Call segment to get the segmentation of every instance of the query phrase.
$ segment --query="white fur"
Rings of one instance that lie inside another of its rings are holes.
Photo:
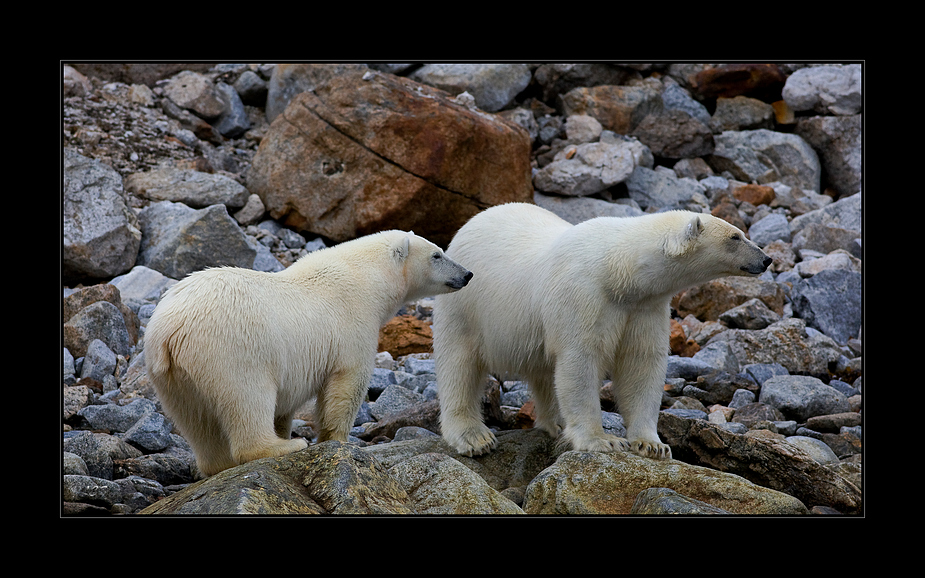
[[[490,450],[497,441],[480,419],[484,379],[488,372],[521,377],[529,382],[537,411],[537,426],[557,437],[561,432],[575,450],[608,451],[629,449],[646,456],[670,458],[670,447],[661,443],[656,430],[668,356],[670,298],[681,289],[721,276],[758,274],[766,269],[771,260],[735,227],[711,215],[675,211],[630,218],[596,218],[574,226],[543,209],[527,204],[507,204],[486,210],[473,218],[456,234],[446,254],[467,264],[476,276],[464,292],[436,297],[434,313],[434,343],[443,437],[463,455],[477,455]],[[627,424],[627,440],[603,433],[598,392],[605,375],[611,375],[618,407]]]
[[[205,476],[257,458],[283,455],[307,447],[304,439],[290,439],[293,412],[314,397],[320,442],[329,439],[345,441],[369,382],[381,327],[406,301],[461,289],[472,274],[445,256],[436,244],[402,231],[387,231],[310,253],[282,272],[268,273],[231,267],[202,270],[177,283],[158,305],[147,326],[145,352],[148,371],[165,410],[193,448],[200,470]]]

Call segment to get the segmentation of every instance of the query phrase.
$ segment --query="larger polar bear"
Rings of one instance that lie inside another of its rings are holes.
[[[407,301],[457,290],[465,286],[473,274],[446,256],[439,247],[420,237],[401,231],[385,231],[308,254],[284,271],[269,273],[230,267],[208,269],[192,274],[174,286],[158,304],[148,324],[145,339],[146,364],[160,401],[193,449],[201,473],[207,476],[257,458],[279,456],[308,447],[305,439],[290,439],[293,413],[311,398],[315,398],[319,441],[346,440],[369,383],[381,326]]]
[[[573,449],[591,451],[631,450],[646,457],[669,458],[672,452],[657,436],[657,421],[669,353],[669,300],[681,289],[723,276],[761,274],[773,261],[737,228],[710,215],[678,210],[629,218],[599,217],[573,226],[550,212],[530,204],[514,203],[493,207],[476,215],[456,233],[446,254],[468,265],[477,275],[464,292],[436,297],[434,312],[434,347],[443,437],[463,455],[479,455],[495,446],[496,438],[481,420],[481,401],[486,373],[516,375],[529,382],[535,405],[537,426],[570,443]],[[603,432],[598,391],[606,374],[611,376],[617,405],[627,424],[627,440]]]

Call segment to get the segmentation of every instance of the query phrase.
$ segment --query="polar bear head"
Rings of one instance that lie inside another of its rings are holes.
[[[453,292],[465,287],[474,274],[447,256],[440,247],[410,232],[400,236],[393,250],[393,257],[401,264],[408,289],[408,301],[424,297]]]
[[[706,278],[710,279],[721,276],[753,276],[761,274],[769,267],[773,260],[766,254],[739,229],[724,220],[711,215],[678,211],[672,218],[672,231],[665,246],[665,254],[670,258],[684,260],[686,268],[697,270]]]

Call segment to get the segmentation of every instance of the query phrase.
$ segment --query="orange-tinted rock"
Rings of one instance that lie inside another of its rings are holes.
[[[796,123],[795,115],[794,111],[790,108],[784,100],[779,100],[772,103],[771,104],[774,110],[777,124],[784,125],[790,125]]]
[[[755,206],[763,204],[768,205],[776,198],[776,196],[773,188],[765,185],[749,184],[737,187],[733,191],[733,195],[736,199],[750,203]]]
[[[272,123],[253,160],[247,187],[262,199],[271,216],[288,227],[326,237],[338,242],[386,229],[410,230],[444,247],[458,228],[482,209],[507,202],[532,202],[533,190],[530,165],[531,141],[526,131],[511,121],[457,104],[446,92],[386,73],[349,69],[296,96]]]
[[[716,321],[721,314],[754,298],[760,299],[768,308],[780,315],[783,311],[785,296],[782,287],[775,282],[749,277],[724,277],[687,289],[674,298],[675,308],[680,316],[694,315],[697,319],[705,321]]]
[[[599,86],[575,88],[562,96],[562,106],[564,117],[581,114],[591,116],[599,121],[604,129],[621,134],[629,134],[649,114],[662,110],[664,106],[658,91],[649,86],[624,86],[603,85]]]
[[[411,315],[394,316],[380,331],[378,352],[387,351],[395,358],[413,353],[429,353],[433,351],[433,336],[430,323],[426,321],[420,320]]]
[[[693,76],[690,80],[691,84],[690,88],[695,97],[706,98],[725,97],[729,98],[741,95],[747,95],[768,102],[773,102],[781,99],[781,91],[786,81],[786,74],[775,64],[756,64],[734,63],[704,69]]]
[[[670,323],[671,329],[669,342],[671,354],[683,357],[691,357],[700,350],[700,346],[694,340],[687,337],[683,325],[674,319],[670,319]]]
[[[722,219],[743,231],[747,236],[747,226],[739,213],[738,209],[731,201],[725,200],[719,203],[711,209],[711,214],[715,217]]]
[[[514,425],[516,429],[529,429],[534,427],[536,416],[534,402],[530,399],[519,409],[514,418]]]

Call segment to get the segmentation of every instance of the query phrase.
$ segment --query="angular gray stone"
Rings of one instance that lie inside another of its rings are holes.
[[[167,289],[176,284],[177,280],[166,276],[158,271],[138,264],[128,272],[112,279],[110,283],[119,289],[122,301],[136,312],[144,303],[156,304]]]
[[[694,199],[696,195],[705,195],[705,188],[696,181],[689,178],[678,178],[667,171],[657,171],[641,166],[637,166],[630,176],[625,180],[630,198],[637,202],[642,209],[650,207],[660,208],[681,205]]]
[[[861,114],[846,116],[822,116],[800,119],[794,132],[808,142],[819,154],[821,163],[826,173],[827,182],[834,187],[841,196],[853,195],[862,189],[862,125]]]
[[[858,336],[862,321],[862,302],[861,297],[862,273],[841,269],[825,269],[810,277],[794,284],[791,296],[794,314],[805,320],[808,326],[817,329],[841,344],[847,343],[848,339]]]
[[[64,333],[65,345],[76,358],[83,357],[92,341],[98,339],[117,355],[126,355],[132,352],[133,341],[126,326],[125,319],[118,307],[107,301],[98,301],[82,309],[64,324]]]
[[[674,109],[666,110],[647,115],[633,130],[630,134],[649,147],[654,155],[671,159],[698,158],[713,153],[715,146],[712,130],[706,125],[683,110]]]
[[[861,92],[861,64],[851,64],[849,65],[834,65],[812,66],[799,69],[789,76],[782,91],[782,97],[789,107],[795,111],[814,111],[821,114],[849,115],[861,112],[862,103]]]
[[[790,224],[791,232],[795,235],[805,227],[811,224],[819,224],[838,227],[860,233],[862,225],[862,211],[861,192],[848,197],[844,197],[833,203],[793,218]]]
[[[529,66],[525,64],[426,64],[409,75],[410,79],[442,89],[454,96],[466,91],[473,96],[477,107],[487,112],[495,112],[501,110],[529,85],[532,75]]]
[[[808,418],[819,415],[825,415],[850,411],[850,407],[845,395],[836,389],[824,383],[818,378],[800,375],[774,376],[765,381],[762,385],[758,401],[776,408],[788,419],[792,419],[798,422],[805,422]]]
[[[707,126],[710,125],[711,117],[710,113],[704,105],[693,98],[686,89],[677,84],[668,84],[661,93],[661,97],[666,110],[674,110],[683,111],[693,118]]]
[[[117,432],[127,432],[145,415],[156,412],[157,408],[155,402],[143,398],[139,398],[123,406],[115,404],[95,405],[87,406],[77,413],[84,418],[93,429],[106,430]]]
[[[158,412],[148,412],[140,417],[125,433],[124,440],[148,453],[157,453],[169,447],[172,443],[171,433],[172,425],[165,419],[164,415]]]
[[[763,218],[755,222],[749,227],[748,232],[749,238],[759,246],[764,247],[768,244],[774,241],[779,240],[786,242],[790,242],[791,238],[790,226],[787,217],[781,214],[771,212]]]
[[[135,213],[128,208],[123,197],[123,184],[121,176],[113,169],[97,161],[85,157],[70,149],[64,149],[63,236],[62,271],[65,278],[107,278],[124,272],[134,266],[142,235]]]
[[[774,129],[774,110],[771,105],[760,100],[744,96],[738,96],[731,98],[717,98],[715,112],[708,122],[714,132],[719,133],[730,130]]]
[[[164,167],[130,175],[125,180],[125,189],[137,195],[155,202],[166,201],[181,203],[193,208],[204,208],[218,203],[234,208],[244,207],[250,194],[245,187],[230,177],[220,174],[214,174],[188,169],[181,169],[170,167]]]
[[[424,400],[421,394],[415,392],[401,385],[389,385],[382,393],[375,402],[370,403],[370,414],[379,421],[388,415],[397,413],[418,403]]]
[[[224,105],[223,111],[219,117],[213,124],[214,128],[220,132],[223,136],[230,138],[240,138],[250,128],[251,124],[249,120],[241,98],[235,88],[222,82],[216,84],[217,92]]]
[[[709,341],[727,341],[732,349],[740,365],[778,363],[792,373],[802,373],[812,375],[828,375],[829,364],[838,359],[842,354],[838,344],[831,338],[819,332],[808,330],[806,321],[799,318],[786,318],[761,330],[750,330],[730,329],[715,336]]]
[[[714,137],[715,151],[705,159],[715,172],[729,171],[735,178],[744,182],[755,182],[762,184],[778,181],[801,190],[820,192],[821,180],[821,167],[817,153],[807,142],[797,135],[778,132],[765,129],[741,131],[726,131]]]
[[[141,211],[139,215],[143,236],[138,258],[138,264],[156,270],[169,277],[178,280],[193,272],[209,267],[230,266],[249,268],[253,266],[257,251],[248,244],[246,237],[237,224],[228,214],[226,207],[220,204],[196,210],[183,204],[164,201],[150,205]]]
[[[164,85],[164,94],[174,103],[180,107],[191,111],[203,119],[213,119],[221,115],[224,109],[224,104],[215,86],[207,76],[193,71],[182,71],[168,80]]]
[[[862,255],[860,249],[860,231],[845,229],[835,226],[830,226],[818,223],[810,223],[802,228],[792,239],[792,249],[797,255],[804,249],[818,253],[827,254],[840,249],[847,251],[859,259]]]
[[[705,363],[716,370],[722,371],[733,375],[739,372],[739,364],[732,350],[726,342],[719,341],[717,342],[709,343],[701,349],[691,358],[695,361]],[[760,302],[759,300],[752,300]]]
[[[105,508],[110,508],[120,501],[122,496],[121,487],[115,482],[87,475],[63,475],[62,498],[64,502],[75,502],[91,504]]]
[[[767,307],[760,299],[754,298],[721,314],[719,320],[730,328],[747,329],[763,329],[769,325],[781,320],[781,315]]]
[[[113,376],[116,366],[116,357],[112,350],[102,341],[98,339],[94,339],[89,343],[81,371],[81,378],[90,378],[102,382],[106,376]]]
[[[534,184],[537,189],[544,192],[572,196],[586,196],[600,192],[627,179],[633,172],[636,165],[632,147],[624,143],[610,143],[597,142],[568,147],[556,154],[553,161],[534,174]]]

